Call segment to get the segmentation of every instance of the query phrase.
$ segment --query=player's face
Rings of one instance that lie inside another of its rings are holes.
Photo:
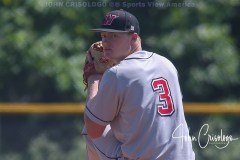
[[[107,32],[101,32],[101,34],[103,45],[103,49],[106,56],[111,59],[118,61],[118,62],[122,60],[130,54],[131,50],[131,41],[132,39],[131,34],[127,33],[123,33]]]

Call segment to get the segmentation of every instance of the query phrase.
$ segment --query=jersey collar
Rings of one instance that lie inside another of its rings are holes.
[[[152,52],[148,52],[143,50],[139,51],[138,51],[131,54],[124,59],[124,60],[137,59],[146,59],[150,58],[153,54]]]

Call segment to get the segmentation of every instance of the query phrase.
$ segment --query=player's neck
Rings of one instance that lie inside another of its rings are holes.
[[[132,46],[131,45],[131,49],[130,52],[126,55],[120,58],[115,60],[116,64],[120,63],[120,62],[126,58],[128,56],[134,53],[142,50],[141,43],[138,43],[136,44]]]
[[[142,50],[141,46],[136,46],[138,47],[134,48],[132,52],[131,53],[131,54]]]
[[[129,55],[131,54],[142,50],[141,43],[137,43],[133,45]]]

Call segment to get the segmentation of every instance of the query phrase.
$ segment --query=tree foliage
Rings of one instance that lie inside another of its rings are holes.
[[[99,36],[90,32],[89,29],[99,25],[105,12],[111,8],[103,7],[85,7],[75,4],[75,7],[70,7],[66,5],[67,1],[60,1],[65,2],[64,6],[58,6],[53,3],[58,1],[11,1],[5,0],[1,2],[1,17],[0,24],[1,28],[0,55],[1,78],[0,89],[1,93],[0,100],[5,101],[33,102],[34,101],[48,102],[61,101],[84,101],[85,98],[84,87],[82,83],[82,69],[85,57],[85,52],[90,44],[95,41],[99,40]],[[178,69],[184,97],[184,101],[217,101],[236,100],[240,97],[235,90],[239,88],[239,33],[236,29],[239,26],[238,17],[239,1],[200,1],[192,1],[193,7],[182,6],[178,7],[175,3],[182,3],[185,1],[151,1],[157,3],[166,3],[164,7],[159,8],[147,6],[147,1],[144,8],[132,7],[124,8],[137,16],[140,22],[141,28],[141,35],[143,43],[143,48],[163,55],[172,60]],[[135,1],[126,1],[132,5]],[[125,6],[119,1],[120,7]],[[119,9],[116,6],[112,9]],[[170,3],[169,7],[165,6]]]
[[[94,21],[89,17],[83,15],[87,13],[86,9],[58,8],[52,8],[45,5],[50,1],[2,1],[0,13],[1,18],[0,23],[1,28],[0,55],[1,78],[0,87],[1,95],[0,101],[31,102],[37,101],[41,102],[82,101],[85,99],[84,86],[82,82],[82,70],[85,59],[85,52],[90,44],[96,39],[90,31],[89,33],[89,28]],[[100,12],[94,11],[89,16],[95,16]]]

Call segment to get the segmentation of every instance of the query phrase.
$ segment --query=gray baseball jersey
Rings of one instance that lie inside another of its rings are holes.
[[[190,160],[195,159],[195,155],[193,151],[191,142],[188,137],[189,133],[184,114],[182,100],[182,96],[178,80],[177,71],[171,62],[165,58],[157,54],[145,51],[139,51],[128,56],[117,65],[111,68],[104,73],[102,80],[100,84],[99,91],[96,97],[96,106],[87,106],[85,112],[90,119],[101,125],[105,125],[110,124],[114,135],[117,140],[121,142],[121,149],[123,156],[131,159],[158,160]]]
[[[86,160],[111,160],[115,159],[120,160],[122,159],[121,144],[114,136],[110,126],[108,125],[107,125],[104,132],[101,137],[100,137],[96,139],[92,139],[88,136],[86,132],[82,134],[85,135],[86,143],[86,148],[87,152],[86,156]]]

